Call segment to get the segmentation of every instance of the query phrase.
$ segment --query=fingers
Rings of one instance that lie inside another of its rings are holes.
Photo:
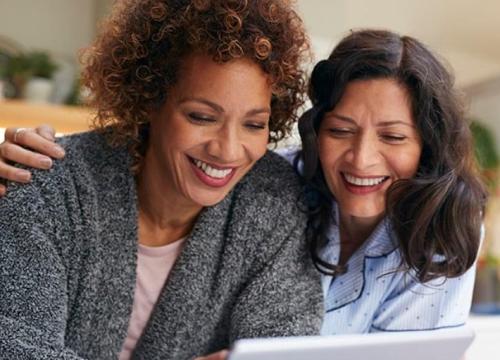
[[[65,153],[61,147],[53,142],[53,128],[45,125],[34,130],[32,129],[22,129],[10,128],[6,129],[5,134],[6,143],[0,145],[0,148],[4,146],[9,142],[14,143],[23,147],[31,149],[43,155],[58,159],[64,157]],[[15,161],[17,160],[1,155],[8,160]],[[25,165],[32,165],[25,162],[19,162]],[[29,159],[33,162],[35,159]]]
[[[36,132],[40,135],[46,139],[50,141],[54,141],[55,139],[55,132],[54,128],[49,125],[44,124],[36,128],[35,131]]]
[[[50,157],[33,152],[22,147],[18,145],[10,143],[4,143],[0,145],[0,161],[17,163],[23,165],[40,169],[50,169],[52,166],[52,160]]]
[[[51,158],[62,158],[65,154],[64,150],[58,145],[54,143],[54,129],[47,125],[43,125],[35,129],[8,128],[5,132],[5,141],[0,144],[0,179],[23,183],[27,183],[31,181],[31,172],[13,166],[9,163],[16,163],[35,168],[42,169],[48,169],[52,167],[53,162]],[[0,183],[0,197],[3,197],[7,191],[6,183]]]
[[[17,168],[6,163],[0,160],[0,178],[16,182],[27,183],[31,181],[31,173],[26,170]]]
[[[194,360],[226,360],[228,356],[229,352],[227,350],[223,350],[216,353],[214,353],[204,357],[199,357]]]

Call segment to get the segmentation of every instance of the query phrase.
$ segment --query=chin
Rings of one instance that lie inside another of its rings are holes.
[[[213,206],[217,204],[223,200],[227,195],[228,192],[224,192],[223,194],[199,194],[192,196],[191,197],[192,201],[200,206],[205,207]]]
[[[379,217],[383,215],[385,211],[380,209],[374,208],[370,208],[363,206],[358,206],[344,207],[340,206],[340,212],[349,216],[355,217],[358,218],[372,218]]]

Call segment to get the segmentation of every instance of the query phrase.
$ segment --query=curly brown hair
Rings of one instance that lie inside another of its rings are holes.
[[[141,135],[144,125],[148,124],[151,111],[158,109],[165,100],[169,89],[175,83],[180,63],[185,55],[195,52],[209,54],[216,62],[221,63],[244,57],[254,60],[270,77],[273,93],[271,104],[270,141],[275,142],[287,135],[297,118],[297,111],[304,102],[306,85],[302,64],[310,57],[309,44],[302,21],[288,0],[120,0],[116,2],[112,14],[102,25],[101,31],[93,45],[83,52],[82,61],[84,65],[81,81],[91,92],[89,104],[98,110],[93,127],[99,130],[112,129],[107,131],[111,145],[127,145],[135,159],[136,170],[143,156],[146,139]]]

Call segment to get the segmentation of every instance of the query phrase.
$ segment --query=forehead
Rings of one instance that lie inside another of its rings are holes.
[[[366,117],[370,117],[374,120],[385,121],[397,120],[413,123],[413,118],[410,94],[405,86],[393,79],[385,79],[356,80],[348,83],[340,100],[333,111],[336,112],[341,112],[345,115],[360,120]]]
[[[173,87],[177,92],[181,92],[185,94],[196,95],[204,94],[205,96],[218,97],[222,98],[231,95],[237,95],[242,100],[246,98],[250,101],[253,99],[264,96],[270,98],[271,94],[271,85],[269,76],[262,69],[258,63],[246,58],[234,59],[230,61],[222,63],[215,62],[210,56],[202,54],[190,54],[183,59],[177,76],[177,80]]]

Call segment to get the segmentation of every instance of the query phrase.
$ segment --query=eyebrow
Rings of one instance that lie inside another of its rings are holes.
[[[220,113],[224,113],[224,108],[221,106],[209,100],[203,98],[189,97],[188,98],[184,98],[179,101],[179,105],[180,104],[187,102],[198,102],[206,105],[212,108],[216,111]],[[251,116],[263,113],[271,114],[271,110],[269,106],[264,108],[258,108],[250,110],[245,114]]]
[[[386,121],[380,122],[375,125],[378,127],[384,127],[397,125],[401,125],[408,126],[414,128],[415,128],[414,124],[413,124],[399,120],[393,120],[389,121]],[[357,125],[356,121],[354,119],[344,116],[332,112],[327,115],[327,118],[331,116],[343,121],[344,121]]]

